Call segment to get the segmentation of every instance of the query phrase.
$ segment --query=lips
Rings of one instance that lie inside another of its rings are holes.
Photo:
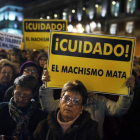
[[[72,112],[72,110],[68,109],[64,109],[65,112]]]

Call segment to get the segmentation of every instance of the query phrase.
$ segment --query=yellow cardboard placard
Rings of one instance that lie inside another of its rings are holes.
[[[67,29],[67,20],[59,20],[51,19],[53,20],[41,19],[24,19],[23,22],[23,30],[24,36],[25,48],[28,49],[47,49],[49,45],[50,30],[59,30],[66,31]]]
[[[58,88],[62,88],[67,81],[78,80],[82,81],[86,87],[88,91],[92,91],[105,93],[125,95],[128,95],[128,89],[126,86],[126,80],[130,77],[134,51],[135,42],[135,38],[130,38],[114,36],[97,35],[89,34],[71,33],[67,32],[55,31],[51,31],[50,43],[49,48],[49,54],[48,69],[51,79],[51,81],[47,83],[47,87]]]

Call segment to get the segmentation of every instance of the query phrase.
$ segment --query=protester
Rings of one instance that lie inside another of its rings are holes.
[[[91,117],[92,119],[97,121],[98,123],[98,129],[100,137],[103,138],[103,127],[104,117],[107,116],[120,116],[126,113],[128,110],[130,106],[133,99],[133,91],[132,91],[134,87],[134,81],[130,78],[129,78],[126,84],[127,86],[131,87],[131,92],[129,97],[125,96],[120,96],[117,102],[114,102],[106,98],[105,97],[98,94],[93,93],[89,94],[88,99],[86,106],[86,110],[87,110],[91,113]],[[44,88],[44,86],[40,88],[40,102],[44,111],[50,111],[55,110],[57,109],[59,104],[59,100],[54,100],[53,95],[53,90],[48,88]],[[50,77],[48,71],[44,71],[42,76],[42,80],[45,84],[46,81],[50,81]]]
[[[0,103],[0,135],[3,135],[12,137],[16,136],[18,140],[31,140],[32,138],[32,134],[36,128],[39,122],[46,118],[47,117],[47,113],[46,113],[41,110],[37,108],[37,104],[36,103],[32,98],[34,97],[37,85],[38,85],[38,81],[37,80],[34,76],[30,75],[23,75],[15,79],[14,84],[14,89],[13,96],[10,101],[11,102],[6,102]]]
[[[8,60],[7,59],[4,59],[0,60],[0,102],[1,102],[3,101],[6,90],[11,86],[16,74],[16,69],[14,65]]]
[[[38,63],[38,55],[41,53],[38,51],[33,51],[29,54],[28,59],[28,61],[32,61],[36,63]]]
[[[23,63],[24,62],[28,61],[27,60],[27,51],[26,50],[22,50],[21,53]]]
[[[19,75],[19,71],[21,66],[21,62],[17,59],[15,59],[11,61],[15,66],[16,68],[16,77],[20,76]]]
[[[38,57],[38,63],[40,70],[39,79],[41,80],[39,82],[41,86],[42,84],[42,83],[41,79],[43,70],[44,62],[47,61],[48,57],[46,52],[43,52],[39,54]]]
[[[35,77],[37,80],[39,76],[39,68],[37,64],[35,62],[31,61],[28,61],[24,63],[20,68],[19,75],[31,75]],[[12,85],[6,92],[4,97],[4,101],[7,102],[9,102],[12,96],[13,96],[12,92],[13,93],[14,88]],[[37,103],[39,99],[38,100],[39,90],[39,85],[38,83],[37,88],[34,98]]]
[[[140,140],[140,132],[139,134],[140,126],[140,118],[139,120],[140,114],[140,85],[139,87],[135,87],[134,90],[134,96],[133,101],[127,113],[123,116],[123,120],[122,122],[120,131],[118,140]],[[132,77],[134,81],[135,80],[137,76],[134,70],[132,73]]]
[[[117,117],[106,116],[104,122],[104,138],[105,136],[104,140],[120,140],[120,133],[126,131],[126,129],[124,130],[122,130],[122,124],[125,124],[122,122],[125,122],[125,120],[123,120],[124,116],[126,116],[126,119],[130,115],[127,115],[131,113],[128,113],[132,111],[130,111],[133,107],[131,106],[133,106],[137,103],[134,103],[135,98],[137,98],[136,95],[137,97],[137,92],[140,93],[140,87],[138,91],[137,90],[135,87],[135,85],[133,90],[134,92],[134,97],[131,105],[126,114],[121,116]],[[113,95],[109,94],[111,95],[106,96],[107,98],[116,102],[117,102],[117,101],[119,97],[119,95]],[[137,76],[136,72],[132,70],[132,73],[131,78],[134,82],[135,84],[135,80]]]
[[[13,48],[11,51],[11,55],[10,60],[12,61],[16,59],[18,59],[21,63],[22,64],[23,63],[21,54],[21,50],[17,48]]]
[[[35,140],[65,140],[63,139],[72,140],[100,140],[99,135],[97,129],[97,122],[92,120],[88,111],[83,110],[87,99],[87,91],[85,87],[81,82],[76,80],[76,81],[71,82],[67,82],[63,87],[59,104],[60,109],[56,111],[52,111],[48,116],[49,117],[41,122],[40,122],[33,135],[34,135]]]

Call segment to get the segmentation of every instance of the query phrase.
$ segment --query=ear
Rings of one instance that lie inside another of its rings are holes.
[[[59,100],[59,109],[60,107],[61,97]]]
[[[85,106],[82,106],[82,112],[84,110]]]

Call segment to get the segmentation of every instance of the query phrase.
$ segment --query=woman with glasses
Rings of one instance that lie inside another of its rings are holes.
[[[38,66],[35,62],[31,61],[28,61],[26,62],[21,66],[19,71],[19,75],[32,75],[33,76],[38,80],[39,75],[39,71],[40,71]],[[12,85],[6,92],[4,98],[4,102],[9,102],[11,98],[13,95],[12,95],[14,88]],[[39,86],[40,88],[39,84],[37,85],[38,89],[36,91],[34,98],[36,101],[37,103],[39,99],[38,100],[39,90]]]
[[[90,113],[87,111],[83,110],[87,100],[87,91],[84,85],[79,81],[77,80],[72,82],[68,82],[63,86],[59,103],[59,109],[55,111],[50,112],[50,113],[46,119],[39,123],[33,135],[35,139],[36,140],[65,140],[63,139],[70,140],[100,140],[99,135],[97,129],[97,122],[92,120],[90,117]]]
[[[37,126],[39,122],[47,117],[47,113],[46,113],[41,110],[37,108],[37,104],[33,99],[33,98],[35,95],[36,88],[38,84],[38,82],[36,78],[34,76],[30,75],[23,75],[15,79],[14,84],[14,89],[13,96],[10,100],[10,102],[6,102],[0,103],[0,133],[1,137],[13,137],[13,139],[18,140],[32,140],[32,134]]]
[[[3,59],[1,60],[0,61],[0,102],[3,102],[4,96],[7,89],[11,86],[12,86],[12,83],[15,77],[16,73],[16,69],[14,65],[8,60],[7,59]]]
[[[135,83],[133,79],[131,78],[130,77],[126,83],[127,88],[128,87],[130,87],[131,92],[129,97],[121,96],[119,96],[119,98],[117,102],[112,101],[108,99],[101,95],[93,93],[88,93],[88,97],[86,105],[85,104],[86,108],[85,109],[91,113],[91,118],[96,121],[98,122],[98,131],[101,139],[103,139],[103,129],[104,117],[107,116],[120,116],[125,114],[128,110],[131,105],[133,98],[134,92],[133,94],[134,83]],[[57,109],[59,104],[59,100],[54,100],[53,95],[53,90],[48,88],[45,88],[44,85],[40,88],[39,95],[40,93],[40,101],[42,109],[47,112],[50,111],[55,110]],[[43,84],[44,83],[49,82],[51,79],[48,71],[46,70],[44,70],[42,77]]]

